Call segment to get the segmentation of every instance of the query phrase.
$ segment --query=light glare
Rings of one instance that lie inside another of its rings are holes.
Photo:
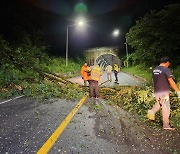
[[[83,20],[82,22],[81,20],[78,24],[79,26],[83,26],[84,24]]]
[[[113,36],[115,37],[119,36],[119,30],[117,29],[113,31]]]

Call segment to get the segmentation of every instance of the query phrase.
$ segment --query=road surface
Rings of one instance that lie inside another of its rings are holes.
[[[118,84],[113,81],[115,81],[115,77],[113,72],[112,75],[112,82],[107,82],[104,84],[102,85],[106,87],[111,87],[119,85],[120,86],[143,86],[144,82],[138,78],[123,72],[119,72],[121,73],[118,73],[118,77],[119,81],[117,82],[120,84]],[[77,83],[81,85],[83,85],[83,81],[81,77],[79,76],[77,77],[76,77],[69,79],[71,81],[75,83]],[[104,72],[99,83],[100,84],[106,81],[107,81],[107,74]]]
[[[140,124],[136,118],[120,108],[114,106],[110,106],[103,100],[99,99],[99,100],[87,98],[84,103],[61,134],[53,145],[48,154],[110,154],[150,154],[155,153],[162,154],[165,152],[159,147],[161,146],[160,142],[154,143],[154,139],[150,135],[153,133],[147,127]],[[70,101],[62,99],[54,99],[39,103],[28,97],[23,97],[1,104],[0,105],[0,119],[1,123],[0,132],[0,153],[5,154],[15,154],[13,153],[21,154],[36,154],[42,146],[56,130],[66,117],[76,105],[79,101]]]

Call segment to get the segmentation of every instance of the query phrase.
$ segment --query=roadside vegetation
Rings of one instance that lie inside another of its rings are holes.
[[[135,65],[137,66],[132,66],[128,68],[123,68],[122,71],[124,71],[133,75],[135,75],[143,78],[146,79],[146,87],[136,88],[138,87],[121,87],[118,91],[118,93],[113,96],[112,97],[107,99],[108,100],[115,103],[124,109],[130,111],[128,112],[133,112],[138,115],[139,119],[145,122],[149,125],[156,128],[162,125],[162,116],[160,112],[157,113],[156,117],[156,121],[154,122],[149,123],[146,117],[147,111],[149,109],[151,109],[155,102],[155,100],[152,95],[153,91],[152,82],[152,72],[151,74],[152,69],[144,67],[145,66]],[[170,123],[176,128],[180,129],[180,101],[177,96],[177,94],[173,91],[175,90],[171,90],[170,97],[171,106],[171,110]],[[180,67],[175,67],[177,68],[171,69],[173,73],[174,77],[174,79],[176,82],[179,88],[180,88]]]
[[[125,67],[121,69],[123,70],[121,71],[126,72],[130,74],[135,75],[142,78],[143,79],[145,79],[147,83],[151,83],[152,79],[152,72],[151,74],[152,68],[148,68],[144,66],[139,64],[140,65],[133,66],[127,67],[129,68]]]
[[[29,10],[29,6],[24,6],[26,7],[21,7],[12,14],[12,18],[9,22],[10,25],[8,31],[3,31],[2,36],[0,33],[0,53],[1,57],[0,64],[0,98],[6,98],[11,97],[17,95],[24,95],[31,96],[40,100],[48,98],[56,97],[69,98],[76,98],[81,94],[81,90],[77,88],[77,90],[72,93],[69,85],[70,83],[65,79],[75,76],[79,75],[80,69],[84,60],[80,58],[69,59],[68,63],[68,67],[64,66],[66,65],[65,59],[57,56],[59,54],[51,54],[56,52],[49,45],[51,40],[48,40],[47,32],[44,28],[44,21],[47,17],[40,13],[40,18],[34,18],[37,12]],[[20,3],[13,3],[15,7],[19,7]]]
[[[180,20],[179,16],[180,12],[180,4],[175,4],[164,7],[166,8],[158,12],[154,10],[147,14],[136,22],[135,26],[131,27],[129,31],[126,36],[128,43],[135,51],[129,55],[128,60],[130,68],[124,68],[121,70],[129,73],[133,75],[139,76],[146,79],[148,87],[140,88],[123,88],[119,89],[119,92],[107,100],[111,100],[128,111],[132,111],[138,114],[140,118],[144,121],[146,121],[146,117],[145,117],[147,110],[151,108],[155,101],[152,95],[152,76],[151,72],[158,64],[159,66],[159,61],[162,56],[169,56],[171,60],[171,64],[170,68],[174,76],[174,79],[180,89],[180,43],[180,31],[178,31],[180,24]],[[177,128],[180,128],[180,102],[177,97],[177,96],[173,90],[171,92],[171,119],[171,124]],[[158,113],[157,116],[156,123],[151,123],[152,125],[157,124],[162,124],[160,113]],[[123,58],[127,60],[127,57]]]
[[[2,35],[0,38],[0,49],[2,58],[0,62],[0,98],[5,98],[10,97],[16,95],[25,95],[34,97],[38,99],[42,99],[54,97],[72,98],[76,98],[81,95],[82,92],[77,88],[76,92],[72,93],[69,84],[62,84],[61,80],[75,76],[80,75],[80,69],[82,64],[79,59],[72,60],[72,59],[69,60],[68,67],[66,67],[65,58],[59,58],[51,56],[47,54],[48,46],[46,45],[41,45],[33,44],[28,35],[25,35],[27,41],[20,44],[15,45],[11,44],[2,38]]]
[[[141,121],[145,122],[150,121],[146,119],[147,110],[150,109],[154,105],[155,101],[154,97],[152,95],[152,87],[147,86],[145,87],[126,87],[118,86],[120,87],[116,87],[113,89],[101,89],[101,97],[105,99],[110,103],[115,104],[128,111],[138,116]],[[177,95],[173,92],[170,93],[171,100],[170,100],[172,104],[171,105],[171,114],[170,121],[173,126],[179,129],[180,129],[180,101],[178,100]],[[162,117],[160,112],[158,112],[156,116],[156,122],[146,123],[152,126],[157,128],[157,126],[162,126]]]
[[[152,69],[153,71],[154,67],[147,67],[143,65],[142,65],[138,64],[140,65],[131,66],[127,68],[128,67],[123,67],[122,70],[124,72],[126,72],[132,75],[134,75],[141,78],[145,80],[147,85],[152,85]],[[173,77],[177,84],[180,86],[180,67],[178,66],[174,68],[172,68],[170,67],[171,70],[173,74]]]
[[[178,29],[179,29],[180,25],[180,19],[179,15],[180,11],[180,4],[175,4],[167,6],[164,9],[158,12],[154,11],[152,11],[136,22],[135,26],[131,27],[129,31],[126,36],[128,43],[135,51],[129,58],[129,62],[134,66],[135,65],[142,64],[148,67],[152,67],[156,66],[159,62],[160,58],[163,56],[169,56],[172,62],[172,68],[175,68],[180,65],[180,51],[179,53],[180,46],[179,41],[180,43],[180,33]]]

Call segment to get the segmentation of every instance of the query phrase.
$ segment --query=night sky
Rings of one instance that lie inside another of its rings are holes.
[[[19,27],[30,34],[29,30],[33,28],[36,29],[40,28],[44,30],[45,34],[45,39],[50,43],[51,47],[51,53],[55,55],[65,55],[66,39],[66,29],[67,25],[71,25],[75,23],[75,19],[80,16],[82,16],[88,21],[86,26],[80,29],[76,29],[76,27],[69,27],[69,48],[70,56],[82,51],[82,50],[90,47],[113,46],[118,46],[123,45],[124,38],[123,34],[120,38],[112,38],[112,31],[117,28],[123,33],[128,32],[129,28],[135,24],[135,20],[137,20],[142,17],[151,10],[160,10],[165,6],[169,4],[177,3],[177,0],[2,0],[0,7],[1,14],[0,19],[1,22],[0,27],[0,34],[3,34],[4,38],[11,42],[15,41],[16,35],[18,35],[18,31]]]

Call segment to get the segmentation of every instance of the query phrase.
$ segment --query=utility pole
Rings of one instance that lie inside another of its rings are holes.
[[[128,63],[128,57],[129,59],[128,52],[128,47],[127,42],[127,38],[125,36],[125,39],[126,43],[125,41],[126,48],[126,52],[127,64],[127,69],[129,64]]]
[[[68,65],[68,27],[67,25],[67,30],[66,43],[66,68]]]

